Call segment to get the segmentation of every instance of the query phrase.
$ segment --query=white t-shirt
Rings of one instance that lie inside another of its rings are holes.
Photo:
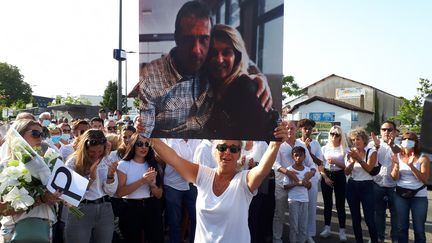
[[[183,139],[168,139],[167,144],[181,157],[189,161],[193,161],[193,156],[197,147],[201,140],[195,139],[189,139],[187,142]],[[189,183],[185,180],[177,173],[173,167],[167,164],[165,168],[164,180],[164,184],[173,188],[177,190],[184,191],[189,190]]]
[[[242,158],[244,155],[245,159],[245,162],[243,166],[241,167],[245,170],[249,169],[248,163],[251,158],[253,159],[255,163],[259,163],[261,160],[268,147],[268,144],[264,141],[255,141],[254,140],[253,145],[251,150],[246,150],[243,148],[241,152]]]
[[[129,161],[121,160],[117,168],[118,170],[126,175],[126,185],[129,185],[142,178],[143,174],[149,169],[148,163],[138,163],[133,160],[133,159]],[[149,198],[150,196],[150,188],[148,184],[144,184],[136,189],[135,191],[125,196],[123,196],[123,198],[132,199],[136,199]]]
[[[288,190],[288,201],[309,202],[308,191],[307,187],[301,186],[296,186]],[[305,176],[306,173],[310,171],[309,167],[304,166],[304,169],[300,171],[295,169],[291,166],[287,168],[288,170],[297,172],[297,176],[299,180],[303,180]],[[291,184],[292,182],[289,178],[288,176],[285,176],[283,180],[283,184],[286,185]]]
[[[374,182],[383,187],[394,187],[396,186],[396,182],[391,178],[392,164],[391,156],[393,153],[391,147],[381,139],[380,142],[380,146],[378,150],[377,151],[377,160],[376,167],[378,164],[378,162],[382,165],[379,174],[373,177]],[[374,143],[372,140],[368,145],[368,147],[372,148],[376,148],[374,147]]]
[[[360,181],[373,180],[373,177],[365,170],[363,168],[358,162],[355,162],[352,170],[351,177],[352,179],[356,181]],[[364,149],[365,155],[364,161],[367,163],[368,160],[375,150],[374,148],[369,148],[365,147]],[[347,157],[346,155],[345,157],[345,165],[348,166],[350,162]],[[368,154],[367,155],[367,150],[370,149]]]
[[[246,182],[246,178],[248,171],[241,171],[236,174],[225,191],[220,196],[216,196],[213,191],[213,183],[216,171],[217,170],[203,166],[199,166],[196,183],[197,184],[198,194],[196,204],[196,223],[195,242],[206,242],[204,243],[214,242],[223,243],[221,242],[232,243],[237,242],[242,243],[251,241],[248,225],[248,216],[249,206],[253,197],[256,193],[256,189],[253,194],[249,189]]]
[[[193,162],[202,165],[212,168],[216,168],[217,167],[217,163],[214,157],[212,152],[213,150],[213,145],[211,141],[206,139],[203,139],[202,141],[197,147],[194,154],[193,158]]]
[[[324,160],[323,161],[323,165],[325,169],[333,171],[339,171],[343,169],[341,168],[335,164],[329,164],[326,158],[330,158],[333,160],[342,161],[343,163],[344,159],[344,154],[345,156],[346,152],[345,150],[344,152],[342,146],[336,147],[330,146],[332,145],[327,144],[321,148]]]

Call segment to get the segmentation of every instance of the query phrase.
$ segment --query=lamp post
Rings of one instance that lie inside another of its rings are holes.
[[[117,84],[118,88],[117,93],[117,110],[122,110],[122,65],[122,61],[120,57],[118,60],[118,80]],[[119,44],[119,48],[118,48],[120,56],[121,56],[122,48],[122,0],[119,0]]]
[[[127,88],[127,74],[128,76],[127,69],[127,57],[126,55],[125,64],[125,95],[126,103],[125,108],[127,113],[128,106],[127,101],[128,103],[128,99],[127,95],[128,97]],[[126,53],[137,53],[134,51],[126,51]]]

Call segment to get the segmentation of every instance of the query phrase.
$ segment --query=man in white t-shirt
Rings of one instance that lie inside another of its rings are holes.
[[[173,167],[171,167],[168,163],[165,168],[164,181],[164,186],[166,210],[166,217],[169,228],[169,234],[170,242],[182,242],[181,235],[181,225],[183,204],[185,206],[188,212],[189,220],[189,232],[188,237],[192,243],[195,235],[196,219],[196,213],[195,206],[197,194],[197,189],[193,184],[189,183],[178,174]],[[191,139],[168,139],[167,144],[181,157],[192,162],[195,151],[201,140]]]

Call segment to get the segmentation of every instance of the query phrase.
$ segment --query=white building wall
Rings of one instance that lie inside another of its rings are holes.
[[[334,122],[340,122],[343,130],[345,133],[351,129],[351,110],[343,108],[320,101],[314,101],[314,102],[307,104],[301,106],[292,113],[291,119],[295,120],[299,120],[305,118],[309,118],[309,113],[314,112],[335,112],[335,117]]]

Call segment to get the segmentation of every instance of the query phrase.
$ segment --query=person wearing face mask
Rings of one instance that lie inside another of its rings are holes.
[[[51,123],[51,114],[48,112],[44,112],[39,115],[39,122],[42,126],[43,134],[42,133],[42,138],[45,139],[49,137],[49,132],[47,128]]]
[[[425,230],[425,226],[428,210],[428,202],[426,184],[430,174],[430,161],[428,157],[420,153],[419,141],[417,135],[413,132],[406,132],[402,135],[401,142],[401,152],[396,156],[392,156],[393,166],[391,175],[397,183],[395,199],[395,204],[398,217],[398,243],[404,243],[408,242],[408,232],[410,221],[409,216],[411,211],[414,233],[414,238],[415,242],[426,242]]]
[[[394,202],[396,182],[392,179],[391,174],[393,164],[392,161],[391,156],[400,152],[400,149],[394,142],[396,135],[396,124],[392,121],[385,121],[381,126],[380,131],[381,139],[378,139],[374,133],[371,134],[372,140],[367,147],[375,147],[377,151],[377,160],[381,165],[380,173],[373,177],[374,182],[373,187],[375,206],[375,222],[379,241],[384,243],[385,237],[386,215],[386,209],[388,208],[390,212],[391,229],[390,234],[392,242],[397,242],[397,217],[396,208]]]
[[[51,124],[47,127],[49,131],[49,144],[54,146],[58,149],[60,149],[61,145],[60,141],[61,141],[62,132],[60,128],[56,125],[55,124]]]
[[[70,144],[71,140],[72,140],[71,131],[71,126],[67,123],[61,123],[59,126],[62,131],[61,139],[61,143],[64,145]]]

